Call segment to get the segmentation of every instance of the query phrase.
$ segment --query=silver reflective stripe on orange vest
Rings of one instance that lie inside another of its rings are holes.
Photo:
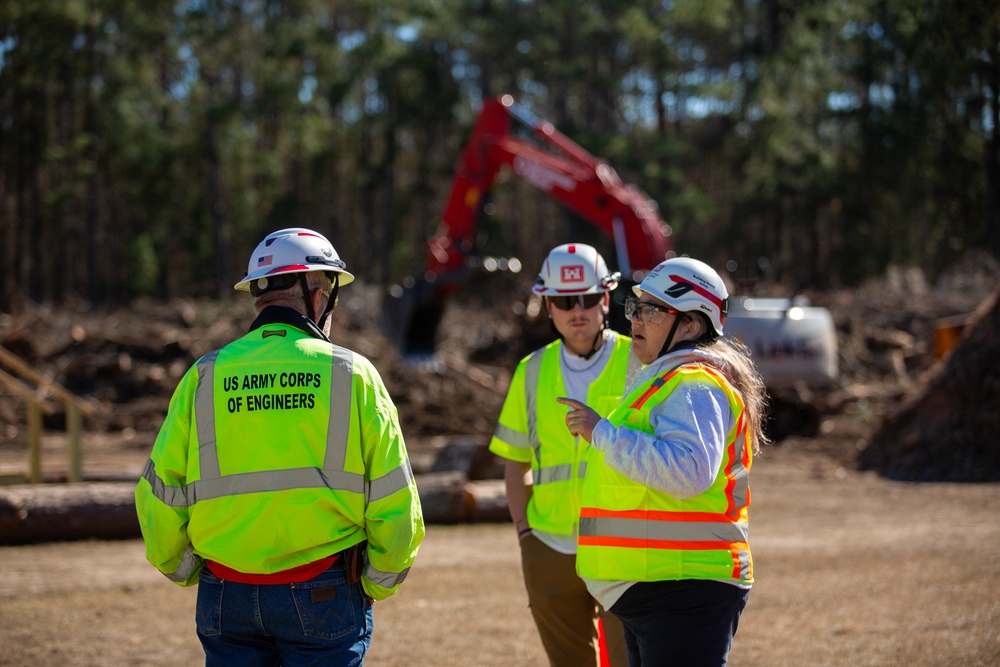
[[[687,513],[661,513],[648,510],[643,518],[615,517],[582,517],[579,524],[581,536],[591,537],[616,538],[663,542],[666,549],[671,542],[697,542],[707,544],[717,542],[715,548],[728,549],[730,544],[746,542],[748,537],[748,524],[723,521],[692,521]],[[670,515],[675,514],[676,517],[665,516],[653,519],[658,514]],[[655,548],[655,546],[646,544],[646,548]]]
[[[745,431],[742,427],[742,415],[737,426],[741,433],[727,448],[733,453],[730,468],[721,472],[729,479],[732,486],[728,496],[729,509],[725,512],[681,512],[643,509],[618,511],[614,510],[583,508],[579,526],[580,536],[599,539],[648,540],[663,542],[660,548],[672,548],[671,542],[699,543],[700,548],[731,548],[732,544],[746,543],[748,539],[748,523],[739,519],[747,506],[749,490],[749,475],[743,461],[743,450],[745,443]],[[656,544],[645,544],[643,548],[656,548]]]
[[[732,505],[731,513],[737,513],[740,509],[745,508],[749,505],[749,473],[744,462],[744,449],[746,445],[745,434],[745,428],[731,446],[735,452],[729,474],[733,486],[730,492],[730,498]],[[740,422],[744,419],[741,415]]]

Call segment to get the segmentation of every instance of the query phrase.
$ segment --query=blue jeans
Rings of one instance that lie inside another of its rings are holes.
[[[206,655],[206,666],[266,666],[301,667],[312,665],[352,667],[361,665],[370,644],[373,621],[372,608],[359,583],[347,585],[341,558],[329,569],[308,582],[270,585],[244,584],[221,580],[204,568],[201,573],[198,588],[196,619],[197,633]]]
[[[675,581],[640,582],[631,586],[609,610],[623,622],[629,667],[662,667],[674,665],[685,667],[722,667],[727,664],[728,656],[741,614],[748,600],[749,590],[725,583],[713,581],[683,580]]]

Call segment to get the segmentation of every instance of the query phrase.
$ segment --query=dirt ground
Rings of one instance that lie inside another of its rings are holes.
[[[862,289],[817,296],[816,303],[831,308],[837,323],[844,391],[851,397],[826,414],[815,438],[792,437],[766,449],[752,467],[751,545],[757,578],[729,662],[736,666],[1000,665],[1000,600],[990,566],[1000,548],[1000,484],[901,482],[858,470],[857,456],[880,419],[913,388],[933,361],[933,329],[937,319],[971,311],[997,288],[999,271],[993,266],[971,289],[964,273],[927,287],[914,272],[897,273]],[[175,587],[145,562],[142,541],[89,541],[0,547],[0,666],[196,665],[204,661],[194,628],[195,590]],[[0,344],[73,391],[101,406],[100,415],[88,419],[82,463],[86,479],[134,480],[140,474],[175,383],[195,358],[241,334],[249,320],[248,308],[181,303],[134,305],[129,311],[105,315],[69,308],[37,308],[15,317],[0,313]],[[478,667],[546,664],[523,591],[516,538],[509,523],[431,525],[410,575],[397,596],[376,605],[374,638],[366,664],[374,667],[460,665]],[[396,362],[375,324],[376,293],[355,285],[338,310],[333,339],[373,359],[396,402],[413,460],[426,455],[432,440],[453,437],[489,440],[516,359],[514,318],[496,306],[478,311],[451,309],[442,328],[443,372],[416,375]],[[0,390],[0,480],[24,479],[28,466],[24,402]],[[68,455],[59,415],[46,421],[41,464],[46,479],[65,479]]]
[[[1000,486],[994,484],[904,483],[853,470],[851,462],[869,419],[856,410],[827,420],[818,439],[790,439],[767,449],[754,463],[752,474],[751,542],[757,579],[731,655],[732,666],[874,665],[995,665],[1000,663],[1000,600],[989,564],[1000,547]],[[145,562],[141,540],[56,543],[0,548],[0,665],[195,665],[204,660],[194,630],[194,590],[175,587]],[[458,665],[491,666],[546,664],[526,606],[515,538],[509,523],[449,526],[431,525],[410,576],[396,597],[376,604],[374,637],[367,664],[374,667]],[[138,475],[146,451],[135,439],[91,441],[84,459],[84,470],[111,469]],[[47,439],[46,467],[59,467],[58,439]],[[1,453],[8,463],[14,455],[8,450]]]

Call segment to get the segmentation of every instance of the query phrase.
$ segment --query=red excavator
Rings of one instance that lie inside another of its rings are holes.
[[[456,174],[439,233],[428,240],[426,267],[422,276],[411,278],[391,288],[383,303],[383,325],[396,346],[410,360],[434,359],[437,331],[448,296],[481,276],[504,269],[519,270],[516,261],[480,256],[476,244],[482,205],[504,167],[599,229],[614,242],[617,265],[626,286],[639,282],[644,274],[673,253],[670,227],[659,217],[657,204],[634,186],[623,183],[614,170],[544,121],[517,105],[509,94],[486,102],[456,166]],[[810,307],[804,300],[731,297],[730,313],[725,326],[727,335],[739,336],[752,351],[772,397],[771,432],[778,439],[793,431],[808,435],[818,427],[817,390],[830,388],[838,377],[837,346],[832,318],[826,309]],[[513,130],[528,130],[522,137]]]
[[[509,168],[514,174],[555,199],[571,211],[596,226],[615,241],[618,269],[627,280],[640,277],[670,254],[670,229],[659,216],[656,203],[632,185],[623,183],[614,169],[559,132],[551,123],[537,118],[516,104],[510,94],[486,101],[457,165],[456,174],[439,233],[428,240],[426,268],[422,277],[412,278],[392,288],[383,305],[383,324],[399,349],[409,358],[434,355],[436,334],[447,296],[482,274],[507,268],[506,260],[480,257],[474,248],[482,204],[502,168]],[[517,136],[513,131],[515,122],[529,131],[528,137]]]

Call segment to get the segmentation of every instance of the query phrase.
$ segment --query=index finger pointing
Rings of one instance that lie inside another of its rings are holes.
[[[584,404],[576,400],[564,397],[557,397],[555,400],[559,403],[566,405],[574,409],[580,409],[586,407]]]

